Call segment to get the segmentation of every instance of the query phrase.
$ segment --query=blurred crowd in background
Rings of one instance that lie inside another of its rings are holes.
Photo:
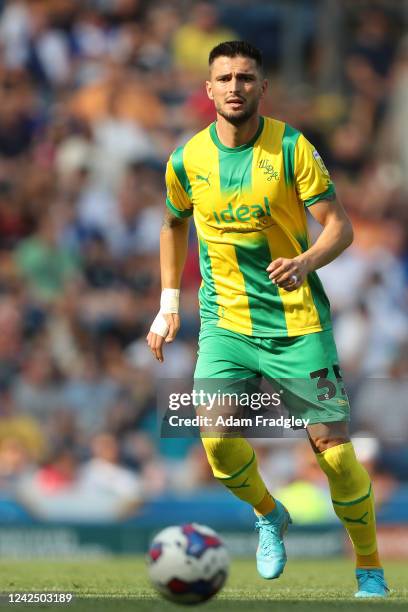
[[[331,301],[341,363],[352,401],[354,431],[359,433],[358,451],[377,478],[380,503],[408,476],[408,412],[405,407],[408,390],[408,2],[397,1],[369,2],[221,0],[211,3],[182,0],[0,0],[0,492],[12,492],[40,517],[119,517],[134,512],[143,501],[164,493],[216,487],[197,439],[160,439],[156,431],[156,387],[161,377],[190,377],[193,371],[199,326],[197,292],[200,280],[193,227],[182,292],[182,327],[177,342],[167,347],[163,366],[152,360],[144,339],[158,308],[160,292],[158,246],[165,197],[164,168],[171,151],[215,119],[204,89],[209,49],[222,40],[247,39],[262,49],[270,86],[262,111],[301,129],[319,151],[330,170],[339,195],[355,225],[354,245],[320,274]],[[256,441],[264,476],[276,487],[288,487],[287,495],[303,495],[308,487],[318,502],[323,495],[326,517],[330,505],[324,479],[304,441]]]

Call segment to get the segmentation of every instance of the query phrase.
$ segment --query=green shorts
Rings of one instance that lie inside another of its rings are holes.
[[[264,379],[279,391],[283,402],[291,417],[309,420],[309,424],[343,421],[349,421],[350,409],[340,370],[337,352],[332,332],[328,330],[294,337],[270,338],[248,336],[216,327],[205,326],[200,332],[198,358],[194,375],[194,389],[211,388],[218,382],[228,390],[237,382],[237,389],[244,389],[245,385]]]

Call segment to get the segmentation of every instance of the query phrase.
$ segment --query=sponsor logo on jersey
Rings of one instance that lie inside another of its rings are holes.
[[[254,204],[250,205],[242,204],[234,208],[231,202],[225,209],[217,212],[213,210],[214,217],[217,223],[217,224],[238,222],[248,222],[253,219],[260,220],[261,218],[272,217],[268,198],[265,196],[262,204]]]
[[[262,169],[264,172],[268,181],[270,181],[273,179],[277,182],[280,178],[280,173],[276,170],[275,170],[273,165],[271,164],[269,160],[265,159],[261,159],[258,165],[258,168]]]

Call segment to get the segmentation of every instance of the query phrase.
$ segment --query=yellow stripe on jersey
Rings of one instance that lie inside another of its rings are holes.
[[[237,261],[237,257],[234,245],[230,244],[223,245],[222,256],[215,244],[209,243],[207,246],[207,254],[210,260],[213,280],[218,298],[217,302],[220,308],[218,312],[219,320],[218,325],[222,328],[250,335],[252,334],[252,328],[248,297],[246,293],[245,282]]]
[[[286,257],[290,258],[302,251],[295,236],[300,233],[305,233],[306,219],[304,207],[298,204],[296,193],[293,188],[289,187],[285,196],[287,207],[283,209],[277,207],[274,216],[275,224],[270,227],[266,235],[271,256],[271,260],[280,257]],[[321,331],[321,326],[319,316],[312,297],[310,288],[306,280],[302,287],[294,292],[289,292],[283,289],[277,288],[282,303],[286,327],[288,336],[298,335],[308,330]],[[278,167],[279,159],[282,155],[282,141],[285,131],[285,124],[280,122],[267,122],[264,129],[263,140],[268,143],[269,163],[274,168]],[[260,149],[259,159],[255,157],[252,170],[252,185],[255,192],[259,192],[264,189],[265,175],[258,170],[260,164],[265,155],[265,149]],[[297,141],[299,133],[294,131],[296,135]]]
[[[315,305],[310,287],[307,279],[296,291],[289,292],[282,288],[278,288],[279,294],[282,300],[288,334],[288,336],[295,336],[314,331],[321,331],[322,329],[318,311]],[[268,234],[268,240],[273,259],[276,258],[275,253],[279,253],[278,257],[291,257],[293,252],[293,248],[288,237],[284,240],[281,232],[281,237],[279,241],[275,241],[273,234]]]

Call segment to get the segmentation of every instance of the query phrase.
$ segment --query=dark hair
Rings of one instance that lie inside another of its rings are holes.
[[[263,63],[261,51],[251,44],[245,41],[227,41],[219,44],[212,49],[209,55],[209,65],[211,66],[214,61],[217,57],[224,56],[232,58],[239,56],[250,58],[254,60],[261,71],[263,70]]]

